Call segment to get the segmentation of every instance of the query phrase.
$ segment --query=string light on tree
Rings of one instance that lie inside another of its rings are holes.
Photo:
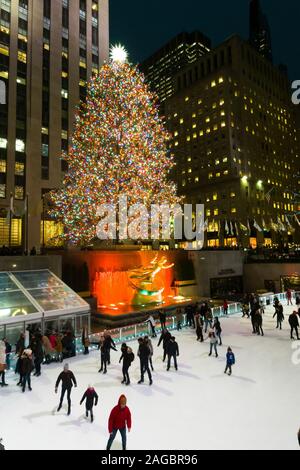
[[[62,189],[51,193],[53,205],[52,216],[64,225],[64,239],[74,244],[84,245],[96,238],[96,228],[98,223],[97,208],[104,203],[118,205],[120,195],[127,195],[128,205],[143,204],[150,209],[150,204],[173,204],[178,202],[175,184],[169,180],[168,175],[174,164],[173,160],[168,151],[169,135],[158,112],[157,98],[149,91],[144,78],[137,68],[130,65],[125,61],[125,48],[120,55],[119,45],[115,47],[119,52],[111,55],[118,61],[104,64],[97,75],[92,78],[88,85],[86,102],[82,104],[76,115],[74,132],[68,154],[63,153],[62,158],[68,161],[68,171],[64,179]]]

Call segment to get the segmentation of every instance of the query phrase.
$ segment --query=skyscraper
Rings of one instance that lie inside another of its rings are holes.
[[[260,3],[260,0],[251,0],[250,5],[250,34],[249,39],[250,43],[259,53],[272,62],[273,60],[272,46],[271,35],[270,27],[266,15],[262,11]]]
[[[174,75],[187,65],[196,61],[205,54],[211,50],[211,40],[198,31],[190,33],[184,32],[178,35],[161,48],[155,53],[141,64],[140,69],[144,73],[149,84],[153,91],[157,93],[161,104],[174,93],[174,86],[173,79]]]
[[[109,11],[108,0],[0,0],[0,78],[6,85],[6,104],[0,105],[0,245],[25,246],[26,234],[28,238],[26,245],[40,247],[43,232],[45,241],[62,229],[52,221],[45,220],[42,225],[42,195],[59,186],[67,164],[60,160],[61,150],[67,150],[75,115],[75,108],[85,96],[87,82],[92,73],[98,71],[103,61],[108,58],[109,42]],[[25,234],[24,209],[26,194],[28,194],[29,231]],[[14,199],[13,218],[9,224],[8,211],[12,195]]]
[[[242,245],[246,247],[260,245],[271,246],[283,242],[299,242],[299,229],[294,217],[295,211],[300,211],[300,205],[295,202],[294,193],[300,193],[300,181],[294,177],[299,167],[300,154],[298,126],[295,115],[295,107],[291,102],[290,84],[287,75],[274,66],[238,36],[233,36],[191,65],[179,72],[174,78],[176,89],[173,95],[165,101],[165,112],[168,128],[172,135],[170,149],[176,161],[175,176],[180,194],[185,195],[188,202],[205,204],[205,214],[208,221],[207,245],[211,247]]]

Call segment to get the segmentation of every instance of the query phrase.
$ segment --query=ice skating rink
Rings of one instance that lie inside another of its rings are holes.
[[[7,450],[20,449],[82,449],[101,450],[105,449],[108,437],[107,423],[110,411],[122,393],[126,393],[133,420],[133,427],[128,439],[128,450],[147,449],[181,450],[203,449],[298,449],[297,433],[300,426],[300,350],[292,349],[300,345],[290,340],[288,318],[294,307],[284,306],[285,319],[283,331],[277,330],[272,307],[268,307],[264,316],[265,337],[252,335],[251,322],[240,315],[220,320],[223,331],[223,347],[219,348],[219,358],[208,357],[209,347],[208,341],[201,344],[196,341],[195,330],[189,329],[175,334],[180,349],[179,370],[166,371],[166,364],[162,364],[162,344],[159,349],[154,339],[154,362],[153,385],[149,387],[147,376],[144,385],[138,385],[139,375],[139,361],[137,356],[130,370],[131,386],[121,385],[120,351],[111,353],[112,363],[106,376],[99,373],[99,352],[93,352],[88,357],[80,356],[69,361],[70,367],[77,379],[78,387],[72,391],[72,414],[67,416],[66,401],[60,413],[56,412],[60,395],[54,393],[55,381],[62,368],[60,364],[43,365],[41,378],[32,377],[32,391],[23,393],[17,385],[18,377],[11,373],[7,374],[8,387],[0,389],[0,433]],[[94,386],[99,396],[99,403],[95,410],[95,420],[93,424],[86,420],[84,405],[79,405],[80,400],[89,383]],[[233,376],[224,375],[226,349],[232,346],[237,362],[233,369]],[[119,433],[111,450],[121,449],[121,438]],[[131,343],[136,356],[137,341]]]

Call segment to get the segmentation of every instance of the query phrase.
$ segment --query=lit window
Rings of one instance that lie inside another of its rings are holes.
[[[218,195],[216,194],[217,193],[213,194],[213,199],[215,202],[218,198]]]
[[[236,193],[235,192],[231,192],[230,195],[231,199],[232,198],[236,197]]]
[[[177,140],[174,145],[175,145],[175,147],[179,145],[179,142]]]
[[[213,103],[212,108],[213,109],[215,109],[217,107],[217,103]]]
[[[194,139],[198,138],[197,137],[197,133],[194,133],[193,136]]]
[[[61,96],[66,99],[68,99],[68,91],[63,89],[61,91]]]
[[[221,173],[219,171],[217,174],[216,172],[216,177],[220,177],[221,175]]]
[[[7,139],[3,138],[0,137],[0,148],[7,148]]]
[[[27,62],[27,57],[26,53],[19,51],[18,52],[18,61],[25,63]]]
[[[7,164],[6,160],[0,160],[0,173],[6,173]]]
[[[199,133],[199,136],[203,136],[204,135],[204,131],[202,129]]]
[[[226,170],[222,173],[224,173],[224,175],[228,175],[228,170]]]
[[[205,123],[209,123],[210,121],[210,117],[207,117],[205,121],[207,122]]]
[[[0,198],[5,198],[6,196],[6,185],[4,184],[0,184]]]
[[[223,106],[225,103],[224,99],[221,99],[220,102],[220,106]]]
[[[202,99],[199,99],[198,101],[198,105],[201,105],[202,103]]]
[[[208,178],[211,179],[213,178],[213,173],[209,173]]]
[[[181,123],[179,124],[183,124],[184,123],[184,119],[182,117],[179,122]]]
[[[212,210],[208,209],[206,211],[206,216],[211,216],[211,211]]]
[[[211,129],[209,128],[207,128],[206,131],[207,134],[211,132]]]
[[[189,97],[187,97],[189,96],[185,97],[185,102],[188,102],[189,101]]]
[[[15,150],[19,152],[24,152],[25,150],[25,142],[23,140],[17,139],[16,138]]]
[[[24,174],[24,164],[22,163],[16,162],[15,165],[15,175],[18,175],[23,176]]]
[[[223,77],[220,77],[219,80],[219,84],[223,83],[224,81]]]
[[[22,186],[15,186],[15,199],[22,200],[24,199],[24,187]]]
[[[224,163],[228,162],[228,158],[226,157],[223,158],[223,163]]]
[[[196,182],[194,183],[198,183],[199,181],[199,177],[196,177],[194,181]]]
[[[219,215],[219,210],[218,209],[214,209],[214,215],[217,216]]]
[[[197,124],[195,122],[192,127],[194,130],[197,126]]]
[[[216,86],[216,81],[215,80],[211,82],[211,86],[212,88]]]
[[[220,164],[220,160],[218,159],[216,160],[215,161],[215,165],[219,165]]]
[[[221,124],[222,129],[223,128],[226,127],[226,123],[223,121]]]
[[[236,213],[237,212],[236,208],[232,208],[231,211],[231,213]]]
[[[190,167],[188,170],[188,173],[192,173],[192,169]]]
[[[174,133],[174,137],[177,137],[178,135],[178,131],[175,131]]]
[[[186,140],[188,143],[191,139],[191,137],[189,136],[187,136]]]
[[[218,126],[216,123],[213,128],[215,132],[216,131],[218,130]]]

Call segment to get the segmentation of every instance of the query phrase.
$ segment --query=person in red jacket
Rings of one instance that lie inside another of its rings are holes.
[[[120,431],[122,438],[122,444],[123,450],[126,450],[126,425],[129,433],[131,429],[131,413],[127,405],[127,400],[125,395],[121,395],[117,406],[113,408],[110,414],[108,425],[110,436],[108,441],[106,450],[110,450],[112,444],[118,431]]]

